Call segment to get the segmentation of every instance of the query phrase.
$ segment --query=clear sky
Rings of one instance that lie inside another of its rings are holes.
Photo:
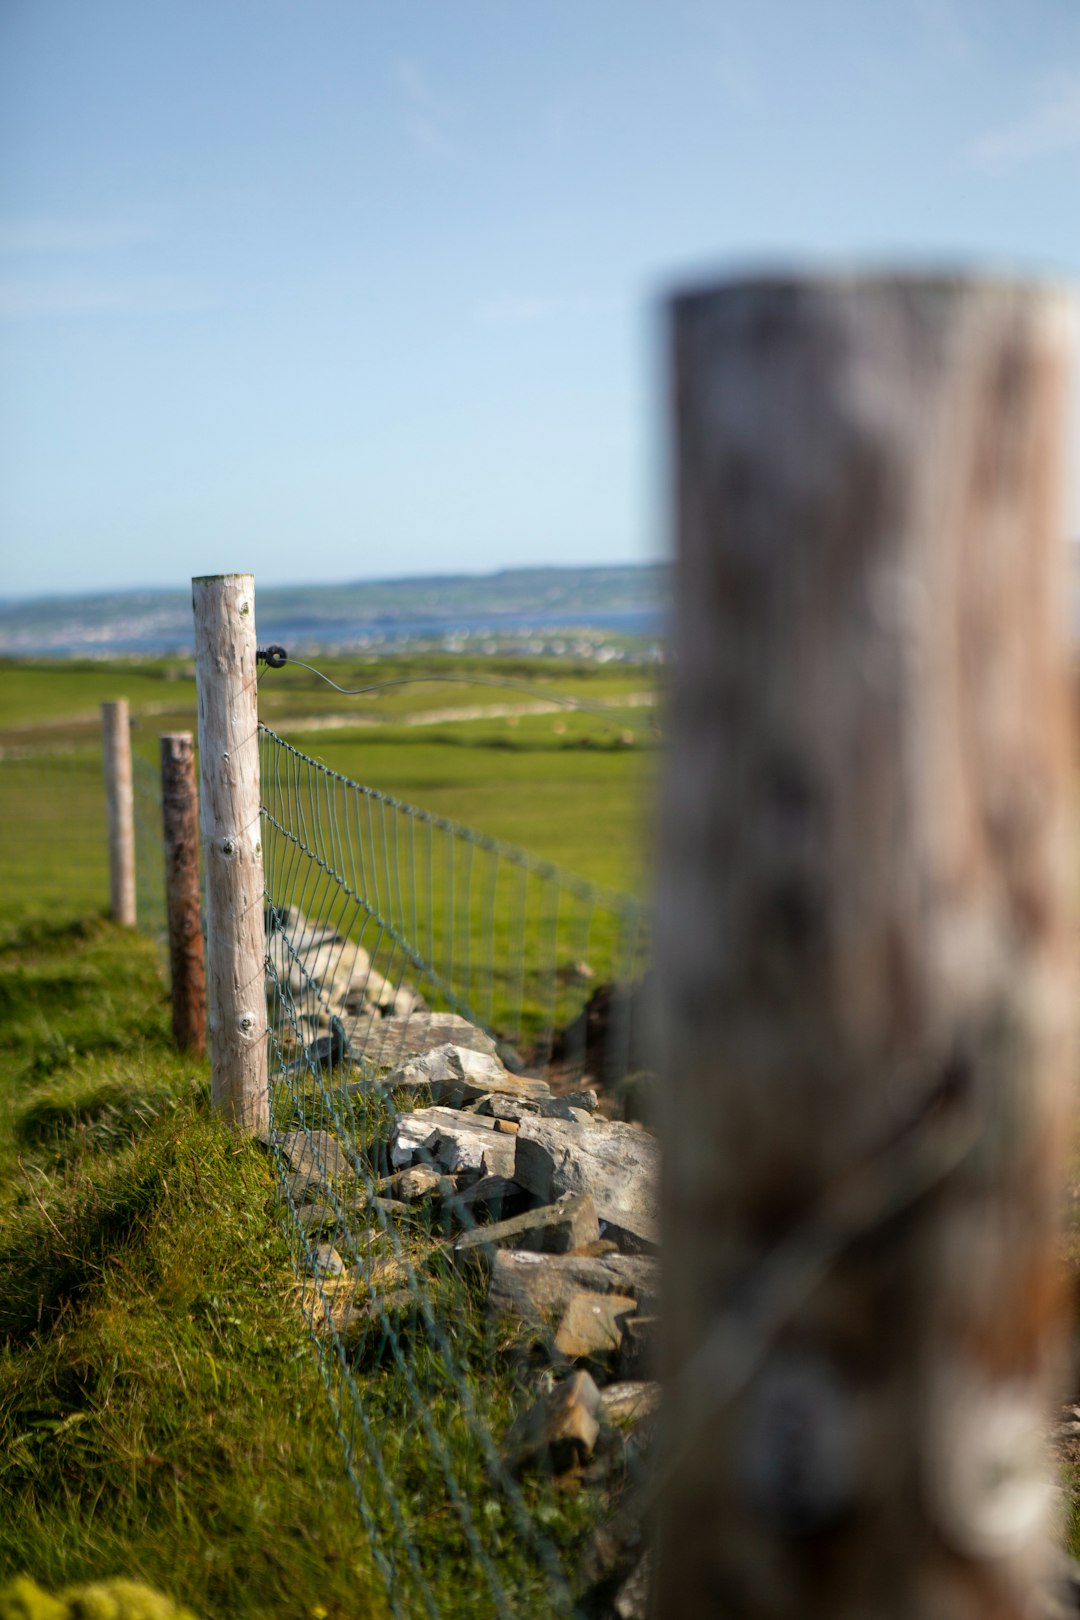
[[[659,299],[671,283],[769,263],[970,264],[1076,274],[1080,268],[1080,5],[1077,0],[0,0],[0,595],[186,582],[194,573],[253,569],[263,583],[313,582],[557,562],[637,561],[663,555],[667,534]]]

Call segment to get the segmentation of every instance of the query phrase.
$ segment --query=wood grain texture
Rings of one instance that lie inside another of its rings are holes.
[[[200,805],[206,886],[208,1019],[213,1107],[231,1115],[244,1132],[265,1132],[269,1123],[264,975],[264,882],[261,844],[254,585],[251,575],[226,575],[193,579],[200,776]]]
[[[661,1514],[657,1611],[665,1620],[865,1620],[1020,1620],[1045,1555],[1049,1473],[1039,1433],[1062,1361],[1063,1291],[1054,1256],[1060,1194],[1072,1127],[1075,849],[1062,473],[1071,307],[1059,291],[964,279],[741,283],[677,297],[672,322],[678,546],[670,759],[664,803],[656,952],[665,1050],[665,1396],[672,1472]]]
[[[198,801],[195,779],[194,740],[191,733],[164,734],[160,740],[166,908],[168,931],[173,1035],[178,1047],[201,1057],[206,1049],[206,986],[198,855],[199,846]]]
[[[136,926],[134,810],[129,707],[126,699],[101,704],[105,788],[106,792],[110,882],[110,915],[117,923],[132,928]]]

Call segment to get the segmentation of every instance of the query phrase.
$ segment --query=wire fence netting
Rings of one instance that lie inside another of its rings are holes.
[[[596,1123],[615,1095],[625,1102],[648,1071],[642,996],[649,942],[644,909],[499,842],[344,778],[260,726],[272,1146],[279,1171],[302,1303],[318,1352],[356,1499],[393,1615],[553,1615],[580,1612],[590,1546],[633,1479],[634,1446],[575,1447],[574,1422],[596,1425],[596,1401],[559,1436],[557,1402],[583,1368],[627,1378],[625,1320],[605,1344],[566,1345],[570,1295],[608,1296],[637,1319],[656,1309],[655,1257],[644,1217],[575,1195],[566,1142],[610,1142]],[[639,1125],[610,1124],[611,1175],[622,1187],[646,1133]],[[561,1470],[567,1454],[582,1465],[567,1479]]]

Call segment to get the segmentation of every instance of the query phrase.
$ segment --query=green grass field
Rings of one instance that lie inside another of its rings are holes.
[[[621,667],[556,666],[540,659],[531,675],[518,661],[474,660],[464,672],[527,684],[529,692],[491,690],[462,684],[399,686],[377,699],[344,699],[301,670],[264,671],[260,686],[260,715],[265,723],[317,759],[369,786],[515,844],[610,888],[639,892],[644,884],[657,749],[655,708],[622,706],[629,694],[652,696],[649,672]],[[5,918],[44,903],[50,915],[77,916],[106,902],[107,894],[98,705],[125,696],[131,707],[133,750],[152,786],[162,732],[195,728],[194,676],[177,661],[104,665],[24,664],[0,661],[0,802],[8,833],[0,853]],[[513,713],[485,719],[425,721],[431,714],[495,705],[522,709],[554,693],[598,705],[601,712]],[[429,666],[399,659],[378,667],[327,658],[323,666],[343,686],[422,673]],[[338,715],[355,723],[313,731],[303,726]],[[152,863],[144,875],[150,884],[161,884]],[[435,673],[446,673],[446,660],[432,660]]]
[[[186,1603],[198,1616],[363,1617],[387,1612],[369,1541],[345,1472],[319,1367],[295,1295],[294,1275],[268,1158],[215,1125],[208,1112],[206,1068],[172,1051],[160,951],[102,920],[108,885],[96,704],[123,695],[132,703],[138,784],[143,786],[138,881],[143,907],[161,892],[152,789],[159,731],[193,728],[193,683],[180,665],[7,666],[0,679],[0,1203],[0,1583],[27,1574],[50,1591],[99,1577],[131,1575]],[[397,688],[384,721],[316,732],[288,724],[341,712],[293,673],[263,704],[284,735],[344,773],[619,888],[642,886],[655,751],[651,714],[621,701],[647,684],[641,672],[581,672],[543,667],[533,672],[537,690],[581,691],[611,707],[599,715],[504,715],[430,721],[431,710],[471,708],[501,695],[458,686]],[[468,1550],[440,1501],[440,1486],[393,1365],[366,1368],[365,1406],[405,1503],[440,1615],[476,1613]],[[547,1613],[545,1590],[500,1499],[490,1492],[471,1436],[460,1433],[437,1367],[419,1361],[415,1372],[476,1492],[485,1539],[530,1612]],[[520,1364],[505,1358],[467,1293],[451,1304],[458,1358],[496,1437],[525,1397]],[[530,1485],[526,1507],[554,1545],[571,1548],[605,1506],[602,1495]],[[425,1250],[431,1294],[461,1288]],[[355,668],[333,666],[346,685]]]

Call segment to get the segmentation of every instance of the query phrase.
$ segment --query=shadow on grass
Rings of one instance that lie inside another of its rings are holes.
[[[155,1143],[153,1152],[130,1150],[116,1158],[105,1175],[99,1163],[93,1180],[81,1179],[58,1196],[54,1185],[47,1205],[37,1192],[35,1172],[23,1170],[29,1200],[9,1216],[0,1235],[0,1341],[10,1344],[26,1341],[33,1333],[51,1328],[61,1313],[78,1299],[128,1244],[133,1232],[159,1204],[171,1155],[167,1144]]]
[[[14,1115],[13,1134],[18,1147],[32,1149],[50,1148],[56,1157],[65,1159],[88,1148],[109,1152],[132,1144],[163,1116],[176,1110],[179,1101],[171,1089],[163,1085],[134,1089],[123,1080],[106,1081],[88,1090],[78,1084],[61,1085],[37,1096]]]
[[[103,913],[55,924],[46,918],[37,918],[16,926],[0,923],[0,965],[6,956],[22,956],[28,953],[47,953],[51,956],[59,955],[66,950],[74,952],[102,936],[109,928],[108,918]]]

